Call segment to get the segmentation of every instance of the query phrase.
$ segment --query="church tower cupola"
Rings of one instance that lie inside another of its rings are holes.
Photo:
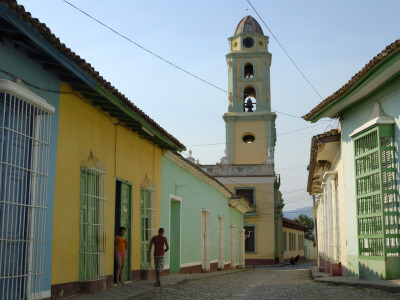
[[[230,163],[238,164],[257,163],[265,163],[269,161],[273,161],[273,157],[267,158],[272,153],[275,146],[275,114],[271,113],[270,92],[270,77],[271,55],[268,51],[268,36],[264,36],[262,28],[252,16],[245,16],[238,24],[233,36],[229,38],[229,52],[226,56],[228,68],[228,81],[229,99],[228,111],[223,117],[226,124],[226,131],[227,151]]]

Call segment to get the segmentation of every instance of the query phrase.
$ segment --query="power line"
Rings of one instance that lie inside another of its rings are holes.
[[[334,121],[332,120],[328,120],[330,121],[321,122],[317,124],[305,127],[298,129],[292,130],[287,132],[275,134],[278,135],[276,136],[283,135],[299,131],[311,128],[317,126],[323,125],[327,123]],[[203,144],[189,145],[186,147],[195,147],[212,146],[226,144],[231,144],[244,142],[241,140],[237,140],[239,141],[228,142],[230,143],[226,142],[215,143]],[[273,136],[267,136],[263,137],[259,137],[258,139],[264,139],[272,137]]]
[[[196,75],[189,71],[166,59],[136,42],[125,35],[119,32],[103,22],[66,0],[61,0],[99,24],[131,43],[143,50],[172,66],[179,70],[196,79],[229,95],[229,91],[214,84]],[[283,112],[276,110],[270,110],[273,112],[292,117],[302,119],[302,117]],[[269,110],[270,109],[257,103],[256,104],[257,106],[265,108]],[[234,94],[231,95],[241,100],[241,97]]]
[[[292,58],[279,41],[278,39],[271,30],[268,26],[255,8],[249,0],[246,0],[260,19],[265,26],[274,38],[278,44],[285,53],[290,60],[300,73],[302,76],[308,83],[318,96],[323,100],[323,98],[312,84]]]

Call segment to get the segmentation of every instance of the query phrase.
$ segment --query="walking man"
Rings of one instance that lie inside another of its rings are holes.
[[[169,246],[167,240],[168,239],[163,236],[164,234],[164,230],[165,229],[161,228],[158,231],[158,235],[152,237],[149,247],[148,254],[148,261],[150,262],[151,249],[154,243],[154,261],[156,273],[156,279],[155,284],[156,288],[161,286],[160,278],[164,265],[164,258],[165,252],[169,251]],[[166,248],[164,250],[164,244]]]

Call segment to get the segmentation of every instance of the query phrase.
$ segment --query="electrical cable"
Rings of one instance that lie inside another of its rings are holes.
[[[312,84],[292,58],[279,41],[278,39],[271,30],[260,15],[253,5],[249,0],[246,0],[252,8],[257,15],[268,30],[274,38],[278,44],[285,53],[290,60],[310,86],[321,99],[322,100],[324,99]]]
[[[324,125],[327,123],[335,121],[333,120],[329,120],[327,121],[322,121],[317,124],[316,124],[298,129],[296,129],[286,132],[281,133],[277,133],[276,136],[284,135],[299,131],[322,125]],[[243,143],[243,141],[241,140],[237,140],[239,141],[227,142],[213,143],[203,144],[189,145],[186,147],[194,147],[213,146],[226,144]],[[267,136],[263,137],[259,137],[258,139],[264,139],[272,137],[273,136]]]
[[[119,32],[103,22],[86,12],[70,2],[66,0],[61,0],[72,7],[107,29],[124,39],[138,47],[144,51],[152,55],[175,68],[200,81],[225,93],[229,95],[229,91],[214,84],[204,79],[181,67],[165,58],[161,56],[141,45],[125,35]],[[302,119],[302,117],[276,110],[271,110],[273,112],[292,117]],[[242,102],[242,98],[232,93],[231,95],[241,100]],[[269,110],[271,109],[256,103],[257,106],[265,108]]]

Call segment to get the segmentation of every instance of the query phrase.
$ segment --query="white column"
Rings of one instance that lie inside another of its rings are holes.
[[[322,234],[323,234],[324,246],[324,257],[325,261],[329,260],[328,255],[328,213],[327,196],[327,192],[326,183],[322,183],[321,185],[323,190],[323,226],[324,230]]]
[[[338,205],[337,201],[336,180],[336,176],[331,176],[330,180],[331,192],[332,212],[332,237],[333,247],[332,258],[334,262],[339,262],[338,253],[338,249],[337,228],[337,221]]]

